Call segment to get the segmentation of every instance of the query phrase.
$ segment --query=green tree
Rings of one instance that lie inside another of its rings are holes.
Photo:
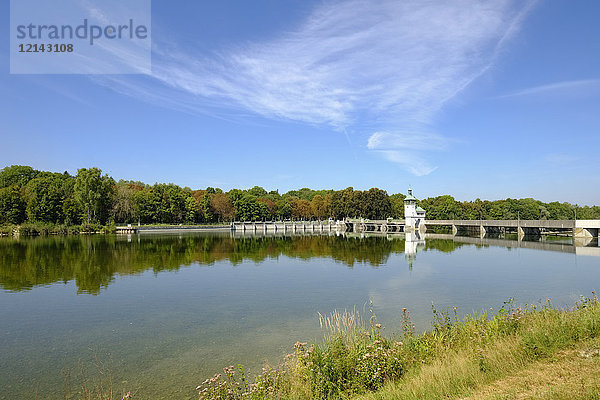
[[[263,219],[267,220],[271,220],[275,218],[275,202],[268,197],[262,197],[257,199],[257,200],[260,204],[259,205],[261,208],[261,214],[263,214]]]
[[[154,196],[151,188],[148,187],[136,192],[133,196],[134,198],[134,210],[135,216],[139,222],[145,224],[154,223],[158,221],[158,215],[157,210],[158,204],[156,204],[154,200]]]
[[[282,198],[278,200],[277,200],[275,204],[275,214],[277,218],[281,220],[290,219],[292,215],[292,207],[287,198]]]
[[[64,191],[64,175],[60,174],[43,172],[39,174],[37,177],[29,181],[25,187],[25,195],[27,199],[27,213],[29,221],[34,221],[56,223],[64,222],[63,208],[63,204],[66,194]]]
[[[193,223],[198,222],[200,211],[198,207],[197,203],[194,197],[190,195],[190,196],[185,199],[186,218],[186,222],[189,223]]]
[[[13,224],[20,224],[26,220],[26,207],[27,205],[25,200],[18,185],[13,185],[8,187],[0,189],[0,224],[8,223]]]
[[[254,186],[254,187],[248,190],[247,193],[257,198],[267,195],[267,191],[263,188],[258,186]]]
[[[382,220],[392,215],[392,206],[388,195],[386,191],[376,188],[372,188],[364,194],[365,207],[364,205],[364,216],[369,219]]]
[[[214,194],[213,195],[209,194],[208,188],[207,191],[204,195],[200,204],[202,214],[205,222],[214,222],[215,218],[215,213],[211,203],[211,198]]]
[[[135,221],[135,205],[134,194],[141,189],[139,186],[130,184],[130,183],[124,181],[120,181],[116,184],[114,201],[112,210],[112,214],[114,221],[126,223]]]
[[[78,169],[74,190],[75,199],[79,202],[84,213],[84,217],[87,223],[98,222],[104,224],[109,217],[109,213],[112,208],[115,190],[115,183],[113,179],[107,175],[102,176],[102,171],[98,168],[94,167],[88,169],[84,168]]]
[[[31,180],[36,177],[39,171],[35,170],[31,167],[27,166],[14,165],[3,168],[0,172],[0,188],[4,188],[15,185],[19,187],[23,187]]]
[[[391,207],[391,216],[395,218],[404,219],[404,200],[406,196],[401,193],[397,193],[399,194],[394,194],[389,196]]]
[[[434,198],[429,198],[421,201],[419,205],[426,210],[426,218],[429,219],[445,220],[450,219],[464,219],[464,212],[461,203],[456,201],[451,195],[444,195],[442,196],[438,196]]]

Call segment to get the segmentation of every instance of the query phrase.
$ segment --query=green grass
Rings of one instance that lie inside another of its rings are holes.
[[[373,316],[369,321],[362,321],[358,313],[337,313],[321,318],[321,324],[328,334],[322,344],[296,343],[294,351],[281,366],[269,369],[250,384],[242,370],[226,369],[225,374],[211,378],[198,387],[201,399],[275,398],[280,399],[333,399],[337,398],[382,399],[449,399],[453,398],[494,399],[524,398],[539,399],[597,399],[600,392],[599,376],[600,342],[600,304],[595,296],[583,299],[570,309],[555,309],[548,303],[540,306],[515,307],[511,300],[495,315],[479,314],[459,319],[455,310],[433,311],[434,322],[431,331],[416,336],[408,313],[405,309],[401,337],[387,337],[382,326],[376,323]]]
[[[114,223],[110,223],[105,226],[98,224],[91,224],[73,225],[57,224],[38,222],[28,222],[18,225],[4,225],[0,226],[0,236],[36,236],[59,235],[70,235],[84,233],[115,233],[116,229]]]

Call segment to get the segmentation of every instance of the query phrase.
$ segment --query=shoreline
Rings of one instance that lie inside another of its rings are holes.
[[[200,399],[315,399],[447,399],[451,398],[488,399],[503,394],[508,398],[517,398],[521,394],[554,393],[553,399],[595,399],[600,390],[600,304],[594,291],[591,298],[584,297],[571,308],[554,308],[548,298],[546,303],[517,307],[511,299],[495,314],[481,313],[458,318],[456,308],[445,310],[432,309],[434,318],[431,330],[417,335],[406,308],[399,335],[383,335],[384,327],[376,322],[373,314],[366,324],[357,312],[335,313],[319,317],[326,334],[324,342],[315,344],[296,342],[294,349],[279,366],[266,368],[261,375],[249,380],[242,367],[225,367],[222,373],[207,379],[196,388]],[[545,377],[527,378],[538,370],[545,371]],[[563,376],[578,378],[575,383]]]

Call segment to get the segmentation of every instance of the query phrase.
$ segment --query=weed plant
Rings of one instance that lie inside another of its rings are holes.
[[[600,334],[600,304],[594,292],[591,298],[582,297],[570,310],[553,308],[549,299],[543,304],[518,307],[513,299],[509,299],[498,312],[491,314],[484,312],[459,319],[457,308],[438,310],[432,305],[433,318],[431,331],[416,336],[408,310],[403,309],[401,336],[393,338],[384,336],[384,329],[372,313],[368,323],[364,322],[357,311],[319,315],[321,326],[326,332],[325,340],[320,344],[295,343],[294,350],[279,367],[266,369],[250,384],[242,369],[225,368],[224,374],[215,375],[198,386],[201,399],[240,399],[244,398],[301,399],[324,399],[347,398],[363,395],[367,398],[395,398],[417,399],[451,398],[464,395],[478,387],[515,372],[534,362],[548,358],[583,341],[597,338]]]

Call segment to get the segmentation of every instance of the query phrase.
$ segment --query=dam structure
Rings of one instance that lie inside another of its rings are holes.
[[[414,196],[410,187],[404,201],[405,220],[397,220],[390,218],[386,220],[350,219],[345,219],[346,230],[354,232],[382,232],[392,233],[416,231],[424,233],[434,227],[449,227],[454,235],[461,234],[478,235],[482,237],[488,234],[516,233],[520,239],[525,236],[539,236],[553,234],[572,236],[576,238],[598,238],[600,229],[600,220],[482,220],[427,220],[424,209],[416,205],[417,200]]]
[[[346,218],[342,220],[329,219],[322,221],[315,220],[301,221],[288,220],[280,221],[234,221],[228,224],[213,226],[126,226],[116,228],[117,233],[129,234],[136,233],[154,233],[180,231],[232,231],[238,233],[252,232],[305,233],[338,233],[342,232],[391,234],[415,232],[424,233],[437,227],[449,227],[453,235],[472,235],[483,237],[489,234],[517,233],[519,239],[526,236],[565,235],[580,239],[591,239],[599,237],[600,227],[600,220],[483,220],[426,220],[426,210],[417,205],[418,200],[410,187],[404,201],[404,219],[388,218],[384,220],[372,220],[364,218]]]

